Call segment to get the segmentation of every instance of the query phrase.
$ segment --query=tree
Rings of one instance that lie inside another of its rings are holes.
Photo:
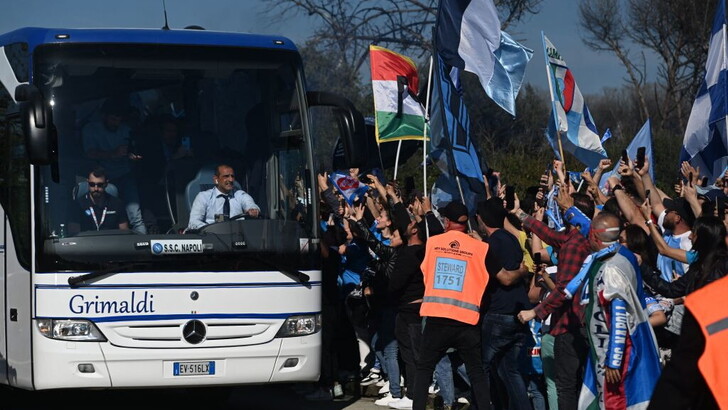
[[[416,58],[421,58],[431,52],[432,31],[437,15],[437,0],[277,0],[277,6],[271,9],[271,18],[284,19],[295,13],[302,12],[318,17],[322,25],[315,30],[310,40],[325,47],[329,50],[337,50],[338,57],[351,73],[358,73],[368,57],[368,46],[373,43],[396,50]],[[521,20],[527,15],[537,12],[537,7],[543,0],[494,0],[499,11],[502,30]]]
[[[660,127],[676,133],[682,132],[686,124],[690,106],[701,82],[707,55],[712,16],[715,10],[715,0],[583,0],[580,6],[580,22],[585,31],[584,42],[596,51],[609,51],[615,54],[627,71],[630,85],[635,89],[643,117],[652,114],[656,124]],[[653,85],[651,98],[656,101],[656,113],[649,110],[649,99],[646,95],[647,87],[644,81],[644,56],[641,65],[633,59],[628,47],[629,41],[655,53],[658,59],[657,82]]]
[[[627,71],[629,82],[636,91],[643,122],[650,116],[644,93],[645,83],[645,63],[644,54],[641,55],[641,62],[635,61],[632,56],[630,51],[625,44],[628,40],[627,30],[624,17],[619,6],[620,0],[583,0],[579,5],[580,25],[584,29],[583,42],[592,49],[598,51],[612,51],[623,65]]]

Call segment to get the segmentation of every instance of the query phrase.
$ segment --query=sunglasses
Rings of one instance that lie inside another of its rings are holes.
[[[88,182],[89,187],[93,188],[94,187],[98,187],[102,188],[106,186],[106,183],[100,183]]]

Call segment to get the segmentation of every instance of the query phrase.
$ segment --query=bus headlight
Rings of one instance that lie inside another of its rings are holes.
[[[315,314],[311,315],[292,316],[286,319],[281,328],[275,337],[291,337],[309,335],[318,332],[321,328],[321,314]]]
[[[37,319],[37,325],[41,334],[48,338],[71,341],[106,341],[106,339],[99,329],[90,321],[79,319]]]

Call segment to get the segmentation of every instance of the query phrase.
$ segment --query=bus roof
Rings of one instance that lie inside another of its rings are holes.
[[[197,45],[248,47],[256,48],[277,49],[296,51],[296,45],[289,39],[282,36],[276,36],[240,33],[221,32],[193,29],[175,29],[171,30],[157,29],[103,28],[81,29],[49,28],[25,27],[0,35],[0,47],[10,44],[21,42],[28,43],[30,51],[39,45],[53,43],[119,43]]]

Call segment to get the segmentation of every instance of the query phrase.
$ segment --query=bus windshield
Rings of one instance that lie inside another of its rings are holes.
[[[36,168],[35,189],[37,245],[42,247],[38,261],[38,271],[102,269],[110,265],[143,264],[145,269],[196,270],[258,269],[268,260],[300,266],[316,230],[311,193],[311,150],[304,119],[300,63],[296,52],[228,47],[136,44],[49,44],[38,47],[33,54],[33,80],[52,109],[52,120],[57,136],[57,162]]]

